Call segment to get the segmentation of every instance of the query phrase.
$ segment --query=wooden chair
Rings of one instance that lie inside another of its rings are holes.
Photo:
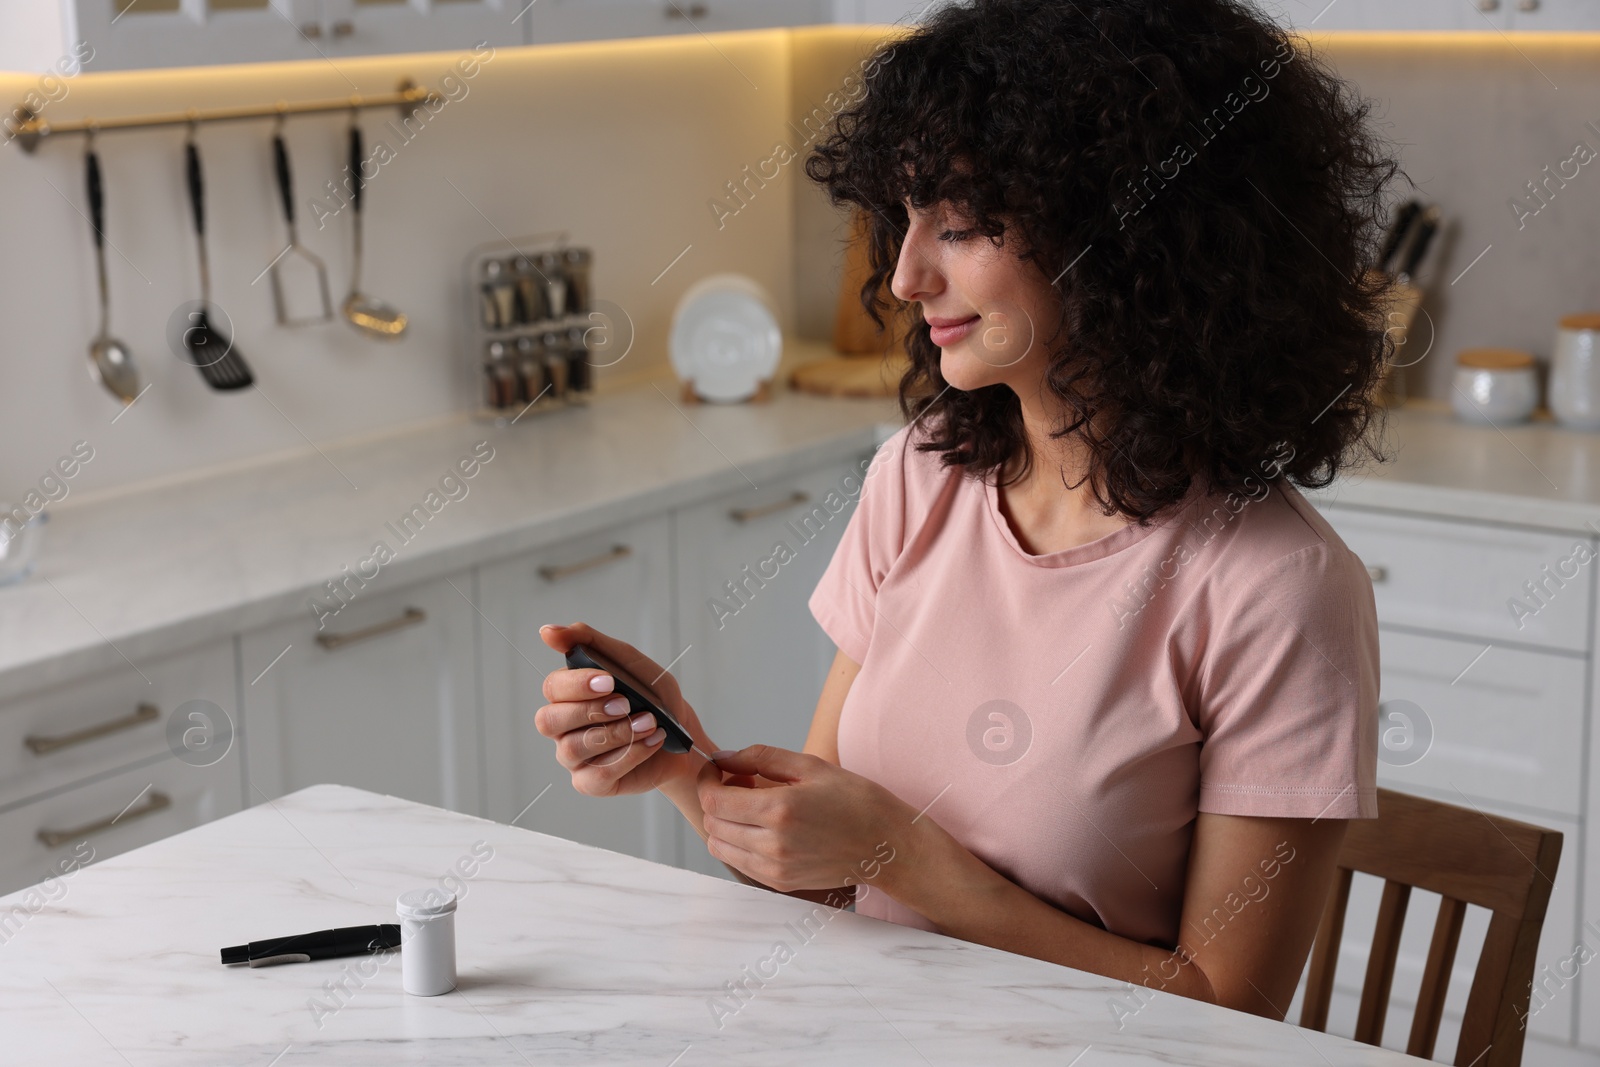
[[[1380,1044],[1411,888],[1433,891],[1442,897],[1422,980],[1406,1052],[1432,1059],[1466,907],[1475,904],[1493,912],[1470,991],[1454,1062],[1461,1067],[1516,1067],[1520,1064],[1537,947],[1561,852],[1563,834],[1518,821],[1379,788],[1376,820],[1352,820],[1340,855],[1337,876],[1314,943],[1300,1026],[1324,1031],[1354,871],[1385,879],[1358,1011],[1355,1040]]]

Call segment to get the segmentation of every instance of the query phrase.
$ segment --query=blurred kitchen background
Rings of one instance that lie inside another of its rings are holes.
[[[821,505],[849,488],[899,417],[879,386],[882,347],[849,316],[848,223],[802,175],[807,145],[856,84],[868,55],[925,9],[888,0],[224,0],[9,0],[0,16],[0,204],[0,498],[27,527],[9,538],[0,609],[0,894],[42,879],[66,842],[92,839],[101,858],[310,784],[338,780],[714,873],[718,868],[658,800],[591,802],[575,796],[530,723],[543,673],[560,662],[536,638],[539,623],[589,619],[670,664],[722,745],[800,744],[831,650],[804,605],[849,515]],[[1382,782],[1457,803],[1459,781],[1477,804],[1561,830],[1567,840],[1539,958],[1544,984],[1527,1063],[1600,1064],[1600,978],[1562,969],[1581,940],[1600,950],[1600,828],[1595,799],[1593,571],[1555,597],[1540,572],[1600,529],[1600,94],[1600,3],[1584,0],[1262,0],[1364,94],[1413,182],[1417,209],[1388,269],[1408,275],[1404,361],[1391,384],[1403,462],[1391,472],[1316,498],[1372,572],[1385,632],[1384,695],[1430,714],[1420,755],[1385,758]],[[184,114],[231,109],[263,117],[200,123],[212,296],[254,387],[219,391],[179,355],[200,282],[186,186]],[[283,121],[301,243],[327,267],[333,316],[321,325],[278,324],[271,268],[295,269],[275,184],[272,109],[327,105]],[[101,328],[81,125],[97,120],[111,326],[138,368],[129,407],[91,374],[90,345]],[[531,296],[496,291],[490,271],[530,279],[540,251],[575,251],[589,266],[559,331],[488,322]],[[378,339],[343,322],[355,217],[345,179],[351,101],[373,166],[362,191],[363,289],[407,316],[402,334]],[[705,286],[770,326],[711,359],[670,339]],[[1462,950],[1440,1054],[1449,1050],[1476,951]],[[426,511],[409,538],[395,529],[447,475],[464,492]],[[1526,628],[1506,606],[1528,578],[1547,591]],[[1341,976],[1357,984],[1367,947],[1353,936],[1341,953]],[[775,579],[762,565],[781,538],[800,550]],[[1419,971],[1425,943],[1407,943],[1396,992]],[[371,103],[411,85],[416,112]],[[1336,1000],[1335,1029],[1354,1017],[1354,984]],[[142,115],[179,119],[166,127],[110,129]],[[373,563],[379,538],[398,558]]]
[[[181,175],[182,129],[102,134],[114,333],[128,340],[153,384],[140,417],[118,422],[118,440],[74,482],[78,494],[455,413],[477,402],[474,364],[461,358],[463,257],[477,244],[553,230],[594,251],[594,291],[628,311],[638,340],[622,362],[599,370],[599,384],[663,372],[674,304],[694,280],[729,270],[752,276],[769,291],[786,334],[824,341],[832,334],[845,224],[792,162],[762,188],[745,178],[781,141],[803,153],[802,123],[882,39],[882,27],[830,24],[702,36],[686,26],[856,18],[859,5],[727,3],[698,19],[665,17],[662,4],[538,1],[516,21],[511,0],[474,20],[461,15],[486,3],[353,4],[349,36],[305,38],[288,18],[233,3],[211,20],[255,19],[260,26],[233,48],[253,62],[214,65],[205,27],[117,41],[117,31],[187,18],[143,0],[116,22],[80,75],[40,83],[41,73],[73,55],[52,3],[11,6],[0,53],[1,99],[60,96],[41,109],[46,121],[389,93],[405,78],[438,92],[447,73],[463,88],[406,144],[392,130],[398,108],[365,113],[368,142],[389,141],[396,152],[366,189],[367,287],[412,316],[407,336],[377,352],[349,329],[287,330],[275,326],[264,268],[283,247],[283,223],[273,198],[270,120],[218,124],[203,128],[215,299],[227,313],[268,397],[218,397],[166,351],[169,314],[195,296],[194,251]],[[1591,36],[1556,31],[1600,22],[1595,4],[1544,1],[1537,12],[1477,13],[1468,2],[1374,4],[1337,0],[1318,24],[1363,29],[1368,19],[1406,22],[1405,9],[1450,9],[1418,24],[1447,26],[1454,8],[1467,10],[1458,32],[1332,33],[1313,46],[1377,103],[1375,114],[1425,198],[1441,206],[1446,220],[1421,271],[1433,351],[1404,372],[1411,395],[1449,398],[1455,352],[1467,346],[1512,346],[1548,359],[1560,316],[1600,303],[1600,173],[1587,166],[1521,226],[1511,206],[1586,141],[1600,151],[1600,52]],[[26,485],[66,440],[100,427],[108,398],[85,381],[80,354],[96,314],[79,137],[61,137],[28,155],[12,144],[0,159],[5,216],[0,284],[9,313],[0,359],[15,409],[0,424],[0,485]],[[349,258],[348,215],[316,220],[307,205],[343,172],[345,114],[288,121],[304,241],[343,283]],[[401,55],[361,55],[367,21],[409,21]],[[548,31],[577,37],[613,33],[635,39],[518,47],[552,13],[565,19]],[[476,40],[490,40],[492,56],[470,80],[452,67]],[[736,207],[726,182],[754,190],[735,216],[717,216],[712,201]],[[434,36],[443,52],[416,51]],[[884,22],[902,11],[866,11]]]

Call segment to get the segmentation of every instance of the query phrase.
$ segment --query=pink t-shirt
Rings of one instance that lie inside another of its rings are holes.
[[[879,783],[931,818],[1002,875],[1065,912],[1134,940],[1169,947],[1176,945],[1190,842],[1197,813],[1339,819],[1375,817],[1379,648],[1373,591],[1365,567],[1291,484],[1264,478],[1253,496],[1192,493],[1164,522],[1123,528],[1092,543],[1042,555],[1025,553],[1000,509],[995,487],[914,448],[907,426],[876,455],[843,539],[809,604],[821,627],[861,669],[843,705],[838,741],[841,766]],[[859,913],[929,929],[927,920],[880,892],[865,893]]]

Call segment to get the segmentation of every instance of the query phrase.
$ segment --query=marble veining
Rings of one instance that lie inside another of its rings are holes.
[[[1109,1004],[1122,985],[1090,974],[847,913],[816,924],[805,941],[793,932],[811,904],[501,824],[339,786],[317,785],[80,870],[61,895],[0,943],[1,1063],[77,1067],[183,1065],[621,1065],[655,1067],[834,1065],[1203,1065],[1211,1067],[1398,1065],[1426,1061],[1163,994],[1119,1026]],[[408,997],[400,990],[399,959],[351,958],[260,969],[222,968],[216,956],[222,945],[331,926],[390,921],[398,891],[435,882],[465,856],[489,853],[466,878],[457,917],[459,989],[436,999]],[[782,939],[795,951],[771,979],[748,982],[736,1014],[717,1014],[714,1004]],[[23,897],[0,898],[0,914]]]

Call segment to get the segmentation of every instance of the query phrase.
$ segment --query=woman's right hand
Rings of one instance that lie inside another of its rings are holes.
[[[546,703],[535,714],[536,730],[555,741],[557,760],[571,773],[574,789],[586,795],[602,797],[646,792],[681,779],[691,784],[706,760],[694,753],[669,753],[660,746],[666,735],[649,713],[628,716],[626,699],[613,690],[611,676],[600,670],[563,668],[549,672],[543,684]],[[548,647],[564,655],[575,643],[590,646],[644,683],[704,751],[716,751],[691,707],[684,700],[676,680],[635,647],[600,633],[583,623],[570,626],[546,625],[539,632]]]

